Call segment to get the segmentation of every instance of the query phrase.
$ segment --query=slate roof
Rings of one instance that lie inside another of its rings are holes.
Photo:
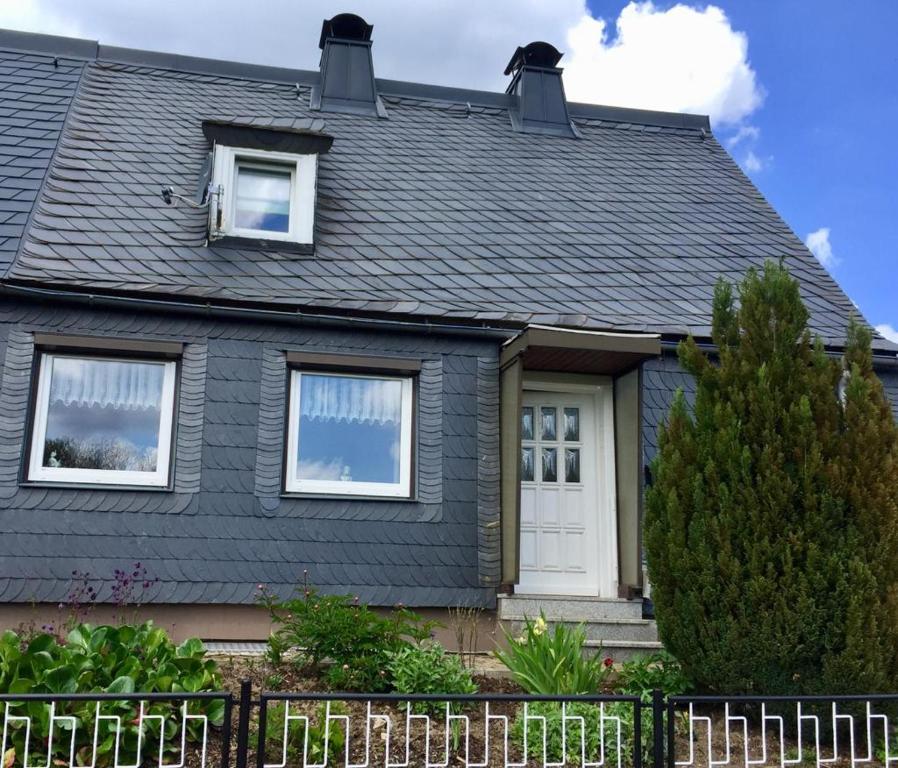
[[[379,80],[388,119],[309,111],[310,86],[319,75],[99,47],[87,64],[66,128],[27,236],[5,277],[6,281],[214,301],[288,305],[323,311],[403,315],[434,320],[521,324],[526,323],[708,335],[713,284],[719,275],[735,282],[748,266],[781,256],[801,282],[815,331],[837,344],[849,315],[857,313],[849,299],[750,182],[700,118],[571,104],[570,113],[582,140],[516,133],[510,125],[507,96]],[[206,245],[206,212],[164,205],[158,191],[164,183],[192,195],[209,146],[202,134],[202,121],[247,115],[261,122],[323,119],[334,146],[320,161],[315,253]],[[21,53],[6,53],[3,60],[21,60]]]
[[[83,67],[83,62],[21,52],[5,52],[0,59],[0,275],[8,267],[17,252],[24,229],[57,144],[61,129]]]

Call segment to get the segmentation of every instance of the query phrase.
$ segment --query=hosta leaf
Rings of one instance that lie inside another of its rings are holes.
[[[133,693],[135,690],[135,682],[133,678],[127,675],[121,675],[114,680],[107,686],[105,690],[112,693]]]

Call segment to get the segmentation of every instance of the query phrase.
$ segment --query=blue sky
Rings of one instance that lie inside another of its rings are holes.
[[[580,101],[711,114],[714,131],[796,233],[810,245],[871,323],[898,341],[898,51],[893,39],[898,25],[898,0],[867,0],[855,4],[832,0],[717,0],[710,2],[654,0],[264,0],[266,14],[247,14],[244,0],[0,0],[0,26],[97,39],[102,43],[300,68],[317,68],[320,21],[339,12],[354,10],[375,25],[375,66],[379,76],[501,91],[507,82],[501,71],[516,46],[537,39],[552,41],[563,51],[567,95]]]
[[[898,47],[894,42],[898,24],[898,3],[891,0],[853,4],[824,0],[805,1],[719,0],[733,28],[748,35],[750,61],[766,94],[762,105],[745,120],[760,131],[752,150],[762,160],[762,169],[748,172],[764,194],[801,238],[821,228],[829,228],[829,240],[835,264],[829,269],[872,324],[887,324],[898,330]],[[594,15],[616,16],[623,4],[590,1]],[[738,144],[733,153],[745,166],[745,158]]]

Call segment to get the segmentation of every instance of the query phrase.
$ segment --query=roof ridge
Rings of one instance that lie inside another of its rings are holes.
[[[319,71],[297,69],[107,45],[91,40],[4,29],[0,29],[0,48],[82,59],[99,63],[111,63],[240,80],[309,86],[319,84]],[[511,106],[513,97],[504,92],[422,83],[384,78],[375,78],[381,95],[507,109]],[[710,131],[710,121],[706,115],[702,115],[570,102],[568,107],[571,118],[595,119],[613,122]]]

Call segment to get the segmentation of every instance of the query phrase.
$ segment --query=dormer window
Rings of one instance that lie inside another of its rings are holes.
[[[323,132],[324,120],[299,118],[250,118],[242,117],[203,121],[203,133],[213,146],[211,169],[208,163],[201,186],[209,191],[209,234],[212,241],[224,239],[286,242],[312,247],[313,241],[318,157],[329,151],[334,138]]]
[[[214,150],[212,189],[220,195],[217,204],[211,206],[210,230],[213,238],[226,236],[253,239],[286,241],[310,245],[313,241],[317,154],[296,155],[288,153],[219,146]]]

